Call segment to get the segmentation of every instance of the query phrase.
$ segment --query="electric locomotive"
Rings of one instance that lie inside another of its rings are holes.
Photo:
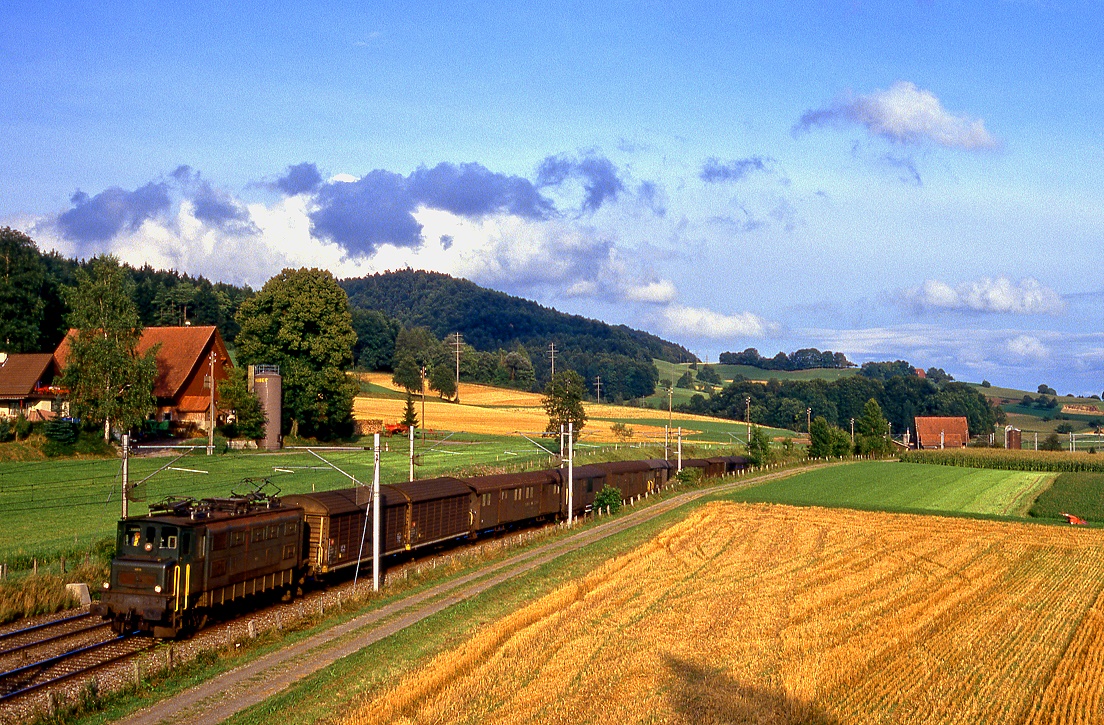
[[[303,511],[301,507],[283,505],[277,497],[257,493],[199,500],[177,499],[151,506],[150,515],[120,520],[117,535],[117,555],[112,562],[110,580],[104,583],[101,599],[92,605],[92,613],[111,620],[115,632],[147,632],[158,638],[171,638],[202,627],[212,609],[244,597],[275,590],[293,591],[302,578],[304,543]]]

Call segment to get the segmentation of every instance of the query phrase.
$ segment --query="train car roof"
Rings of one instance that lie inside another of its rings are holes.
[[[652,470],[665,469],[671,469],[677,467],[677,463],[663,459],[646,459],[645,461]]]
[[[542,470],[515,473],[495,474],[464,479],[466,483],[479,494],[506,488],[515,488],[520,486],[539,485],[561,482],[561,471],[557,469],[546,469]]]
[[[125,522],[149,522],[182,526],[192,526],[266,516],[273,516],[296,512],[293,504],[286,503],[283,499],[273,499],[263,502],[251,502],[242,498],[181,499],[169,503],[151,504],[155,511],[145,515],[128,517]]]
[[[596,464],[611,474],[652,470],[653,467],[646,460],[636,459],[638,460],[618,461]]]
[[[574,479],[593,478],[604,478],[607,474],[607,469],[601,464],[589,464],[581,466],[574,466],[572,474]],[[561,469],[562,480],[567,480],[567,469]]]
[[[365,509],[371,496],[371,487],[360,487],[360,502],[357,501],[357,488],[349,488],[303,494],[296,494],[284,496],[282,501],[301,506],[307,514],[338,515],[361,511]],[[381,506],[386,507],[405,503],[407,499],[401,492],[388,485],[380,485]]]
[[[693,467],[704,468],[708,466],[709,462],[707,459],[684,459],[682,464],[684,468],[687,467]]]
[[[440,477],[437,478],[398,483],[393,486],[414,502],[472,494],[469,485],[459,479],[451,477]]]

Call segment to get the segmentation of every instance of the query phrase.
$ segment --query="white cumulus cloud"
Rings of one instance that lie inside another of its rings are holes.
[[[1009,353],[1018,358],[1025,360],[1033,360],[1038,361],[1045,360],[1050,357],[1050,349],[1045,345],[1035,336],[1023,334],[1008,340],[1005,345]]]
[[[668,280],[659,280],[637,286],[629,286],[625,289],[624,298],[629,301],[642,302],[656,304],[665,304],[674,300],[676,296],[676,287]]]
[[[943,281],[928,279],[918,288],[906,290],[902,293],[902,298],[911,305],[919,309],[946,310],[988,313],[1034,314],[1058,314],[1065,310],[1065,304],[1059,294],[1032,278],[1025,278],[1016,282],[1002,276],[995,278],[985,277],[977,280],[963,283],[953,287]]]
[[[691,307],[672,303],[663,312],[662,324],[666,334],[698,338],[762,337],[776,332],[779,328],[778,324],[749,312],[730,314],[723,314],[705,308]]]
[[[929,142],[945,147],[972,150],[994,148],[999,143],[986,129],[982,120],[954,114],[946,110],[936,95],[908,81],[897,81],[888,89],[840,100],[827,107],[805,112],[794,130],[807,130],[815,126],[849,123],[864,126],[870,134],[906,144]]]

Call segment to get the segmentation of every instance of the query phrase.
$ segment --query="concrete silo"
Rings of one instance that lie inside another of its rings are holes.
[[[279,450],[282,446],[281,426],[282,422],[282,379],[278,365],[249,365],[249,388],[257,397],[266,416],[265,435],[262,445],[267,450],[272,451]]]

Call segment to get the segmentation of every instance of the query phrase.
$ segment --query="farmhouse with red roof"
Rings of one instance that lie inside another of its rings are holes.
[[[54,417],[53,404],[59,391],[51,385],[55,374],[55,366],[53,357],[50,353],[34,354],[12,354],[0,353],[0,418],[16,418],[21,414],[31,421],[41,421]]]
[[[915,420],[917,448],[924,449],[959,448],[967,446],[970,437],[966,417],[943,417],[933,416],[923,417],[917,416]]]
[[[208,427],[211,393],[207,380],[211,373],[211,353],[215,354],[213,378],[217,382],[226,379],[232,364],[224,342],[215,326],[179,326],[175,327],[144,327],[138,346],[138,352],[142,354],[159,345],[156,355],[157,375],[154,388],[157,405],[156,420],[183,424],[193,424],[204,431]],[[69,353],[69,338],[76,333],[72,329],[58,347],[53,356],[59,371],[63,369]],[[216,407],[218,399],[216,386]]]

